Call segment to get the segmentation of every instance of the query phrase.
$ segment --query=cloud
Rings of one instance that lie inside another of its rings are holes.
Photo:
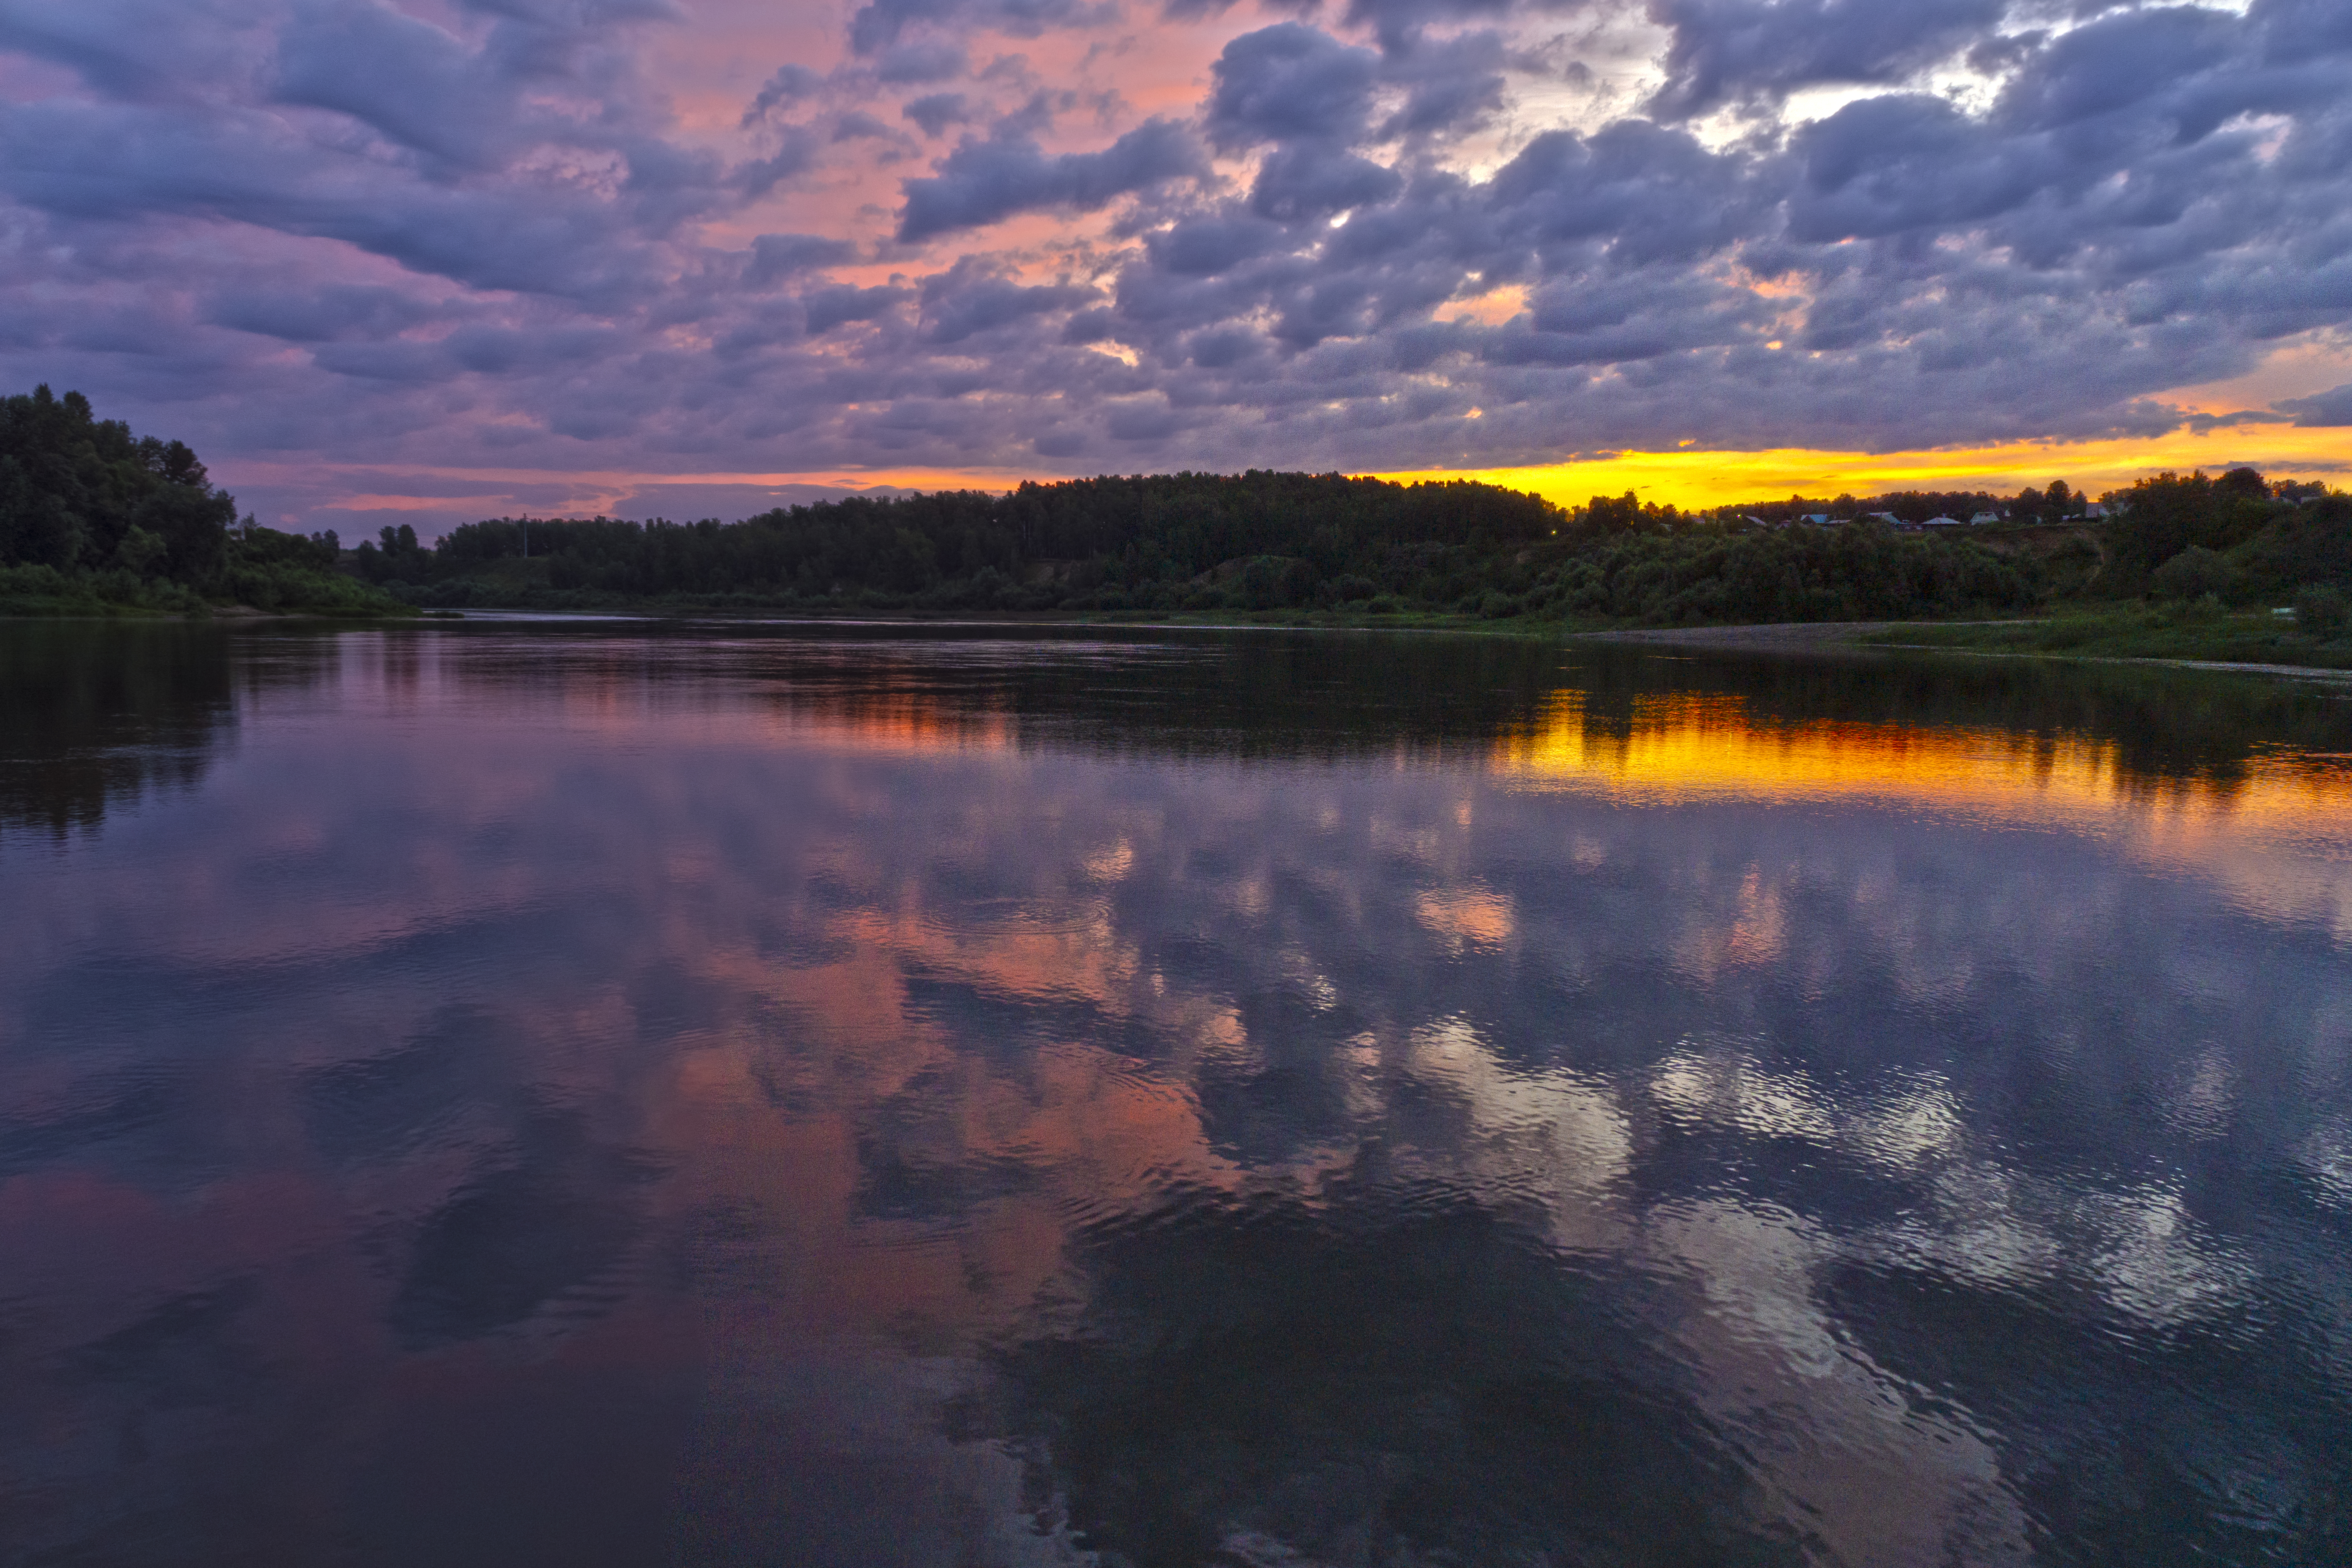
[[[1285,23],[1243,36],[1226,45],[1213,69],[1213,87],[1203,116],[1211,137],[1219,146],[1231,148],[1305,138],[1346,139],[1361,134],[1367,125],[1381,60],[1374,50],[1343,45],[1325,32],[1300,23]]]
[[[757,288],[777,280],[840,265],[853,258],[856,247],[845,240],[821,236],[800,234],[769,234],[754,238],[744,281]]]
[[[2278,412],[2292,416],[2297,426],[2307,427],[2352,426],[2352,383],[2348,383],[2311,396],[2284,400],[2274,405]]]
[[[1147,249],[1154,264],[1165,272],[1184,277],[1213,277],[1242,262],[1267,253],[1281,244],[1283,232],[1274,224],[1218,216],[1185,219],[1148,236]]]
[[[1016,37],[1035,37],[1052,28],[1085,26],[1107,19],[1117,11],[1114,4],[1088,4],[1084,0],[869,0],[850,17],[849,41],[854,53],[870,56],[897,43],[908,29],[920,26],[986,27]]]
[[[806,332],[817,336],[845,323],[873,321],[890,311],[908,296],[906,290],[889,286],[864,287],[840,284],[823,286],[801,296]]]
[[[498,63],[437,26],[381,5],[362,4],[299,13],[278,38],[277,101],[340,112],[370,127],[395,144],[458,167],[477,170],[495,166],[511,154],[527,131],[518,122]]]
[[[303,295],[278,289],[232,286],[213,296],[204,306],[204,320],[243,331],[299,342],[325,342],[349,336],[379,337],[394,334],[439,315],[434,304],[393,289],[377,286],[327,286]]]
[[[1653,0],[1648,14],[1673,35],[1663,64],[1665,79],[1644,104],[1648,112],[1663,120],[1685,120],[1733,101],[1776,100],[1811,85],[1893,85],[1990,37],[2009,8],[2010,0]]]
[[[935,175],[906,181],[898,237],[912,243],[956,230],[986,226],[1024,211],[1059,207],[1086,211],[1099,208],[1114,199],[1171,180],[1200,177],[1207,173],[1206,162],[1189,132],[1172,122],[1156,119],[1122,136],[1104,152],[1048,156],[1025,137],[968,138],[940,163]]]
[[[194,0],[89,0],[85,4],[55,6],[37,0],[7,0],[0,5],[0,49],[52,63],[75,73],[91,89],[120,103],[200,102],[252,79],[269,46],[259,17],[235,6]]]
[[[1386,63],[1385,79],[1409,88],[1405,102],[1379,129],[1381,139],[1465,131],[1482,125],[1502,110],[1506,102],[1507,50],[1501,34],[1479,31],[1457,37],[1438,45],[1424,45]]]
[[[902,114],[919,127],[928,137],[938,138],[951,125],[969,121],[977,117],[977,109],[962,93],[933,93],[909,100],[902,106]]]
[[[409,7],[375,0],[0,0],[0,228],[13,287],[0,295],[0,359],[16,383],[78,385],[141,426],[191,439],[223,473],[243,459],[759,473],[1132,463],[1381,468],[1532,464],[1571,451],[1707,445],[1882,449],[2196,428],[2168,390],[2244,375],[2280,342],[2328,345],[2352,329],[2352,32],[2341,5],[2283,0],[2224,8],[1907,0],[1660,0],[1654,5],[1388,0],[1267,25],[1268,11],[1193,9],[1181,26],[1142,31],[1142,8],[896,0],[824,22],[810,12],[736,19],[631,0],[518,0]],[[2280,404],[2276,417],[2323,429],[2346,422],[2343,389]],[[1013,55],[1003,40],[1057,27],[1085,33]]]
[[[876,64],[877,79],[887,84],[930,84],[963,76],[970,68],[964,48],[950,40],[934,39],[898,44],[885,51]]]
[[[766,81],[747,109],[742,118],[742,124],[747,127],[765,118],[775,109],[797,103],[820,92],[824,85],[824,78],[809,67],[797,63],[788,63],[780,67]]]
[[[1024,322],[1044,313],[1073,309],[1094,301],[1092,290],[1066,285],[1025,287],[987,272],[983,265],[968,259],[946,273],[927,279],[920,293],[930,341],[940,344],[960,344],[973,335]]]

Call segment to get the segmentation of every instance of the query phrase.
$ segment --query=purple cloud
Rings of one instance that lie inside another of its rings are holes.
[[[0,356],[13,383],[81,386],[108,412],[195,444],[220,474],[267,474],[257,495],[313,496],[282,476],[306,461],[466,472],[833,474],[895,466],[1005,475],[1045,465],[1485,467],[1625,446],[1901,447],[2181,429],[2168,391],[2244,374],[2283,342],[2324,346],[2352,327],[2352,23],[2325,0],[2092,7],[1979,0],[1654,0],[1642,14],[1570,0],[1384,0],[1273,23],[1260,11],[1027,0],[874,0],[820,35],[799,16],[713,39],[699,14],[648,0],[85,0],[70,7],[0,0],[0,217],[14,287],[0,294]],[[2347,420],[2342,389],[2279,404],[2279,418],[2330,427]]]
[[[1054,208],[1095,211],[1117,198],[1173,180],[1200,177],[1207,173],[1206,162],[1189,132],[1167,121],[1153,120],[1123,135],[1103,152],[1047,156],[1033,141],[1021,137],[968,138],[940,163],[935,175],[908,181],[898,237],[911,243],[957,230],[983,226],[1024,211]]]

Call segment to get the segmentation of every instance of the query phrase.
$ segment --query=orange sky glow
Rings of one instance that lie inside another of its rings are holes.
[[[2249,463],[2272,478],[2317,480],[2340,489],[2352,480],[2352,441],[2343,430],[2251,423],[2152,438],[2040,442],[1885,453],[1806,449],[1630,451],[1590,455],[1547,466],[1482,469],[1394,471],[1379,476],[1402,482],[1465,478],[1532,491],[1566,506],[1632,489],[1645,500],[1691,509],[1805,496],[1867,495],[1908,489],[1984,489],[2001,494],[2059,479],[2091,495],[2126,487],[2137,477],[2165,469],[2213,471]],[[362,465],[335,468],[348,488],[340,504],[352,509],[573,516],[636,513],[629,499],[645,488],[821,486],[846,489],[1005,489],[1029,479],[1046,482],[1076,476],[1059,472],[883,468],[803,472],[653,473]],[[226,483],[270,482],[299,473],[316,479],[311,465],[224,464]],[[516,499],[524,486],[539,492],[552,485],[568,494],[560,505],[528,504]],[[681,503],[666,509],[672,516],[699,515]]]

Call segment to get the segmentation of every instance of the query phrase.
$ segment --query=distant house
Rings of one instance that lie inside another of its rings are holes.
[[[1959,519],[1945,515],[1939,515],[1927,519],[1919,526],[1931,529],[1964,526]]]
[[[2091,502],[2086,504],[2083,516],[2092,520],[2105,519],[2116,514],[2121,509],[2105,502]]]
[[[1972,515],[1969,521],[1971,526],[1980,526],[1995,523],[2001,520],[1999,513],[1991,511],[1980,511]]]
[[[1816,514],[1805,514],[1801,520],[1807,525],[1816,527],[1828,526],[1832,521],[1831,514],[1820,513]]]
[[[1890,526],[1900,526],[1900,520],[1892,511],[1877,511],[1863,514],[1864,518],[1885,523]]]

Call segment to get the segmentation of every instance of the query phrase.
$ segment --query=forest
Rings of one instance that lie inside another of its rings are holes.
[[[45,384],[32,393],[0,398],[0,615],[208,614],[215,605],[334,615],[413,614],[405,604],[343,570],[343,552],[332,532],[308,537],[273,531],[237,518],[234,498],[212,485],[206,468],[183,441],[133,436],[126,422],[100,420],[80,392],[57,396]]]
[[[580,608],[653,601],[686,605],[931,614],[1066,613],[1150,615],[1276,611],[1640,622],[1881,617],[2030,608],[2047,592],[2042,570],[1970,542],[1904,534],[1874,520],[1823,530],[1773,530],[1608,497],[1571,510],[1530,495],[1465,479],[1403,484],[1365,478],[1255,470],[1238,475],[1183,473],[1024,484],[1002,496],[974,491],[832,501],[773,511],[736,523],[499,519],[464,525],[429,549],[398,530],[354,552],[354,570],[412,603],[433,606],[504,604]]]
[[[2104,519],[2062,481],[2011,498],[1967,491],[1759,502],[1698,515],[1621,496],[1565,509],[1534,496],[1468,480],[1416,483],[1286,472],[1111,477],[979,491],[842,500],[772,511],[735,523],[497,519],[464,525],[430,548],[394,529],[351,553],[352,569],[418,605],[610,606],[626,604],[947,615],[1066,613],[1137,615],[1299,612],[1655,625],[1785,620],[1900,619],[2159,599],[2247,605],[2309,590],[2321,601],[2352,585],[2352,500],[2238,468],[2220,476],[2157,474],[2109,497]],[[1963,512],[2000,519],[1982,527],[1918,532],[1888,523]],[[1792,521],[1828,513],[1826,527]]]
[[[41,389],[0,401],[0,612],[201,611],[217,605],[347,614],[471,607],[729,609],[943,616],[1066,614],[1129,616],[1244,613],[1533,622],[1583,626],[1902,619],[2007,614],[2053,606],[2170,603],[2226,608],[2294,602],[2312,628],[2352,624],[2352,498],[2239,468],[2219,475],[2159,473],[2105,497],[2100,518],[2063,481],[2016,494],[1927,492],[1759,501],[1698,514],[1619,495],[1567,509],[1534,495],[1466,479],[1417,482],[1271,470],[1094,478],[977,490],[843,499],[773,510],[736,522],[500,518],[471,522],[428,544],[404,525],[347,550],[331,531],[299,536],[243,521],[189,447],[97,419],[86,397]],[[1919,531],[1900,527],[1936,516],[1993,517],[1983,526]]]

